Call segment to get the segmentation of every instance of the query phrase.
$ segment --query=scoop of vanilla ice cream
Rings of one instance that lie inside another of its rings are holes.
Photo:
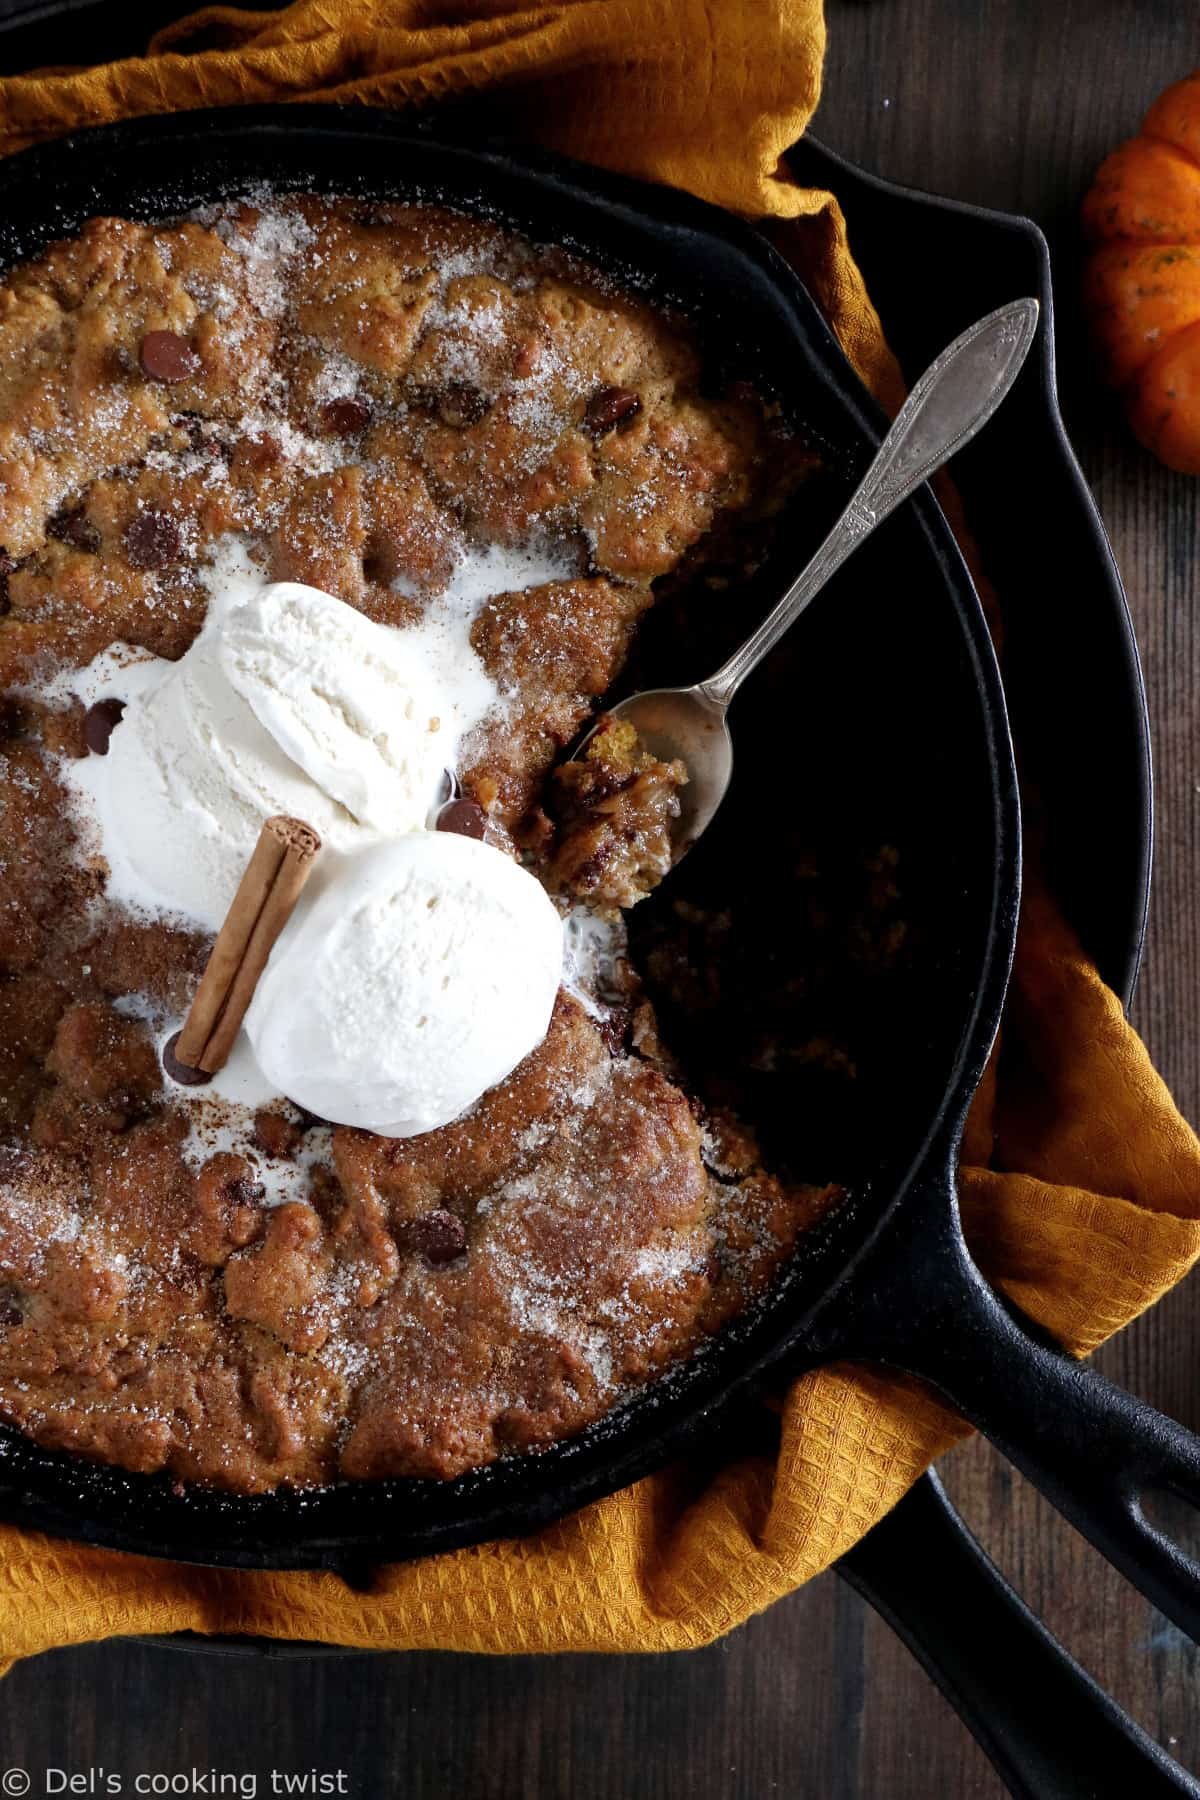
[[[436,804],[444,771],[454,764],[464,702],[473,719],[479,697],[448,692],[436,639],[418,625],[400,629],[382,626],[325,592],[293,582],[266,586],[229,611],[218,639],[217,656],[224,676],[273,739],[326,795],[339,803],[361,824],[390,835],[422,827]],[[471,685],[474,672],[465,657],[453,672],[455,690]],[[482,697],[484,707],[491,697],[490,687]]]
[[[500,1081],[542,1041],[548,1026],[562,971],[563,935],[560,917],[540,884],[505,853],[477,840],[445,832],[420,831],[358,851],[340,863],[338,878],[304,900],[273,950],[245,1020],[259,1066],[280,1092],[321,1117],[395,1138],[416,1135],[451,1122]]]
[[[280,812],[305,818],[329,845],[349,844],[357,834],[355,822],[339,804],[319,789],[287,754],[225,677],[218,663],[218,636],[205,632],[178,663],[163,664],[153,685],[129,703],[103,762],[88,769],[111,875],[110,890],[143,904],[187,915],[213,931],[221,925],[266,818]]]
[[[181,913],[214,931],[221,925],[266,817],[283,812],[306,819],[333,850],[351,849],[378,835],[395,836],[425,827],[438,803],[445,769],[454,767],[461,737],[496,701],[496,690],[470,646],[464,619],[432,617],[398,628],[379,626],[343,601],[309,586],[242,579],[227,596],[217,595],[203,632],[178,663],[164,663],[131,694],[104,761],[75,784],[91,792],[111,873],[110,892],[139,904]]]

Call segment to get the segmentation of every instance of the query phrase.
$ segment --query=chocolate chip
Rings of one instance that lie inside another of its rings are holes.
[[[212,1074],[180,1062],[174,1052],[181,1033],[177,1032],[169,1039],[162,1052],[163,1065],[167,1074],[179,1084],[189,1086],[205,1085],[211,1082],[213,1078]]]
[[[14,1287],[6,1285],[0,1289],[0,1327],[11,1327],[23,1322],[24,1312],[19,1291]]]
[[[422,1253],[430,1263],[436,1265],[447,1263],[462,1254],[466,1247],[466,1232],[464,1222],[455,1214],[443,1209],[437,1209],[400,1224],[396,1232],[396,1239],[401,1250]]]
[[[50,519],[46,527],[48,536],[52,537],[82,551],[94,553],[100,549],[101,537],[99,530],[88,520],[84,506],[80,504],[70,509],[64,510]]]
[[[335,435],[348,437],[357,435],[366,429],[372,418],[372,408],[368,401],[358,396],[346,396],[329,401],[322,409],[321,420],[324,431]]]
[[[438,812],[435,829],[482,840],[485,836],[487,825],[487,816],[482,807],[472,800],[462,798],[449,801]]]
[[[146,334],[141,341],[139,357],[142,369],[149,378],[168,384],[177,384],[196,374],[201,367],[201,358],[182,336],[168,330],[156,330]]]
[[[126,703],[117,698],[106,698],[96,702],[86,710],[83,721],[83,735],[89,751],[100,756],[107,755],[112,731],[122,718]]]
[[[131,566],[136,569],[149,571],[163,568],[178,560],[182,551],[182,534],[178,523],[170,514],[154,509],[146,509],[137,514],[126,529],[125,538],[126,555]]]
[[[438,391],[434,403],[438,416],[445,425],[458,428],[464,428],[477,422],[485,416],[491,405],[489,398],[478,389],[466,383],[454,382]]]
[[[584,426],[593,436],[600,436],[617,427],[627,428],[641,411],[642,403],[639,395],[632,390],[620,387],[606,387],[597,391],[588,402],[583,420]]]

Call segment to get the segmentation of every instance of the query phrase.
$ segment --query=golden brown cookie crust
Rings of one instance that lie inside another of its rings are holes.
[[[761,1168],[752,1138],[705,1117],[676,1079],[633,975],[600,1006],[561,993],[546,1041],[464,1118],[424,1137],[392,1141],[311,1120],[281,1098],[254,1122],[258,1155],[307,1169],[304,1197],[270,1206],[258,1163],[228,1151],[189,1157],[187,1108],[162,1077],[149,1026],[130,995],[175,1013],[186,1005],[208,947],[202,936],[116,909],[75,838],[60,772],[88,749],[79,703],[38,695],[36,681],[121,641],[178,659],[201,628],[207,596],[197,571],[231,532],[245,540],[269,577],[307,581],[401,630],[446,583],[465,546],[553,537],[575,549],[576,576],[489,600],[473,623],[473,645],[510,703],[504,724],[481,728],[458,775],[498,843],[541,859],[550,885],[579,894],[586,855],[570,826],[595,833],[604,904],[625,905],[652,868],[671,780],[634,758],[623,781],[591,760],[591,799],[606,778],[618,800],[599,828],[583,789],[549,803],[547,773],[620,671],[655,581],[762,482],[764,422],[754,402],[704,396],[696,353],[683,329],[569,261],[447,212],[300,198],[160,226],[99,219],[0,285],[0,1270],[0,1415],[49,1447],[239,1491],[389,1475],[447,1476],[575,1433],[684,1356],[761,1292],[829,1191],[782,1184]],[[612,845],[642,831],[641,872]]]

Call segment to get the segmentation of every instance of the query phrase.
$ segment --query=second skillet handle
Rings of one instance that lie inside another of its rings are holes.
[[[1122,1711],[1062,1647],[1009,1586],[956,1513],[934,1473],[922,1479],[837,1565],[839,1572],[899,1634],[961,1716],[1018,1800],[1200,1800],[1200,1785]]]
[[[1200,1644],[1200,1563],[1150,1522],[1142,1509],[1144,1496],[1170,1493],[1200,1507],[1200,1438],[1036,1335],[1036,1327],[1009,1311],[972,1262],[963,1239],[949,1174],[938,1191],[907,1197],[914,1215],[912,1231],[887,1231],[849,1277],[830,1313],[829,1336],[816,1329],[810,1344],[821,1358],[878,1360],[928,1381],[1005,1454],[1155,1607]]]

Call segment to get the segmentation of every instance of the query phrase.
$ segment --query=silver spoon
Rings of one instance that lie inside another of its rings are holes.
[[[673,862],[677,862],[711,824],[731,781],[733,748],[726,715],[736,691],[859,544],[988,421],[1015,381],[1036,333],[1040,304],[1032,297],[1006,305],[977,322],[943,351],[912,389],[859,486],[827,538],[779,602],[747,640],[712,677],[691,687],[649,689],[625,699],[604,715],[633,723],[644,748],[659,760],[682,759],[690,777],[680,794],[681,812],[672,833]],[[603,719],[579,746],[578,756]]]

